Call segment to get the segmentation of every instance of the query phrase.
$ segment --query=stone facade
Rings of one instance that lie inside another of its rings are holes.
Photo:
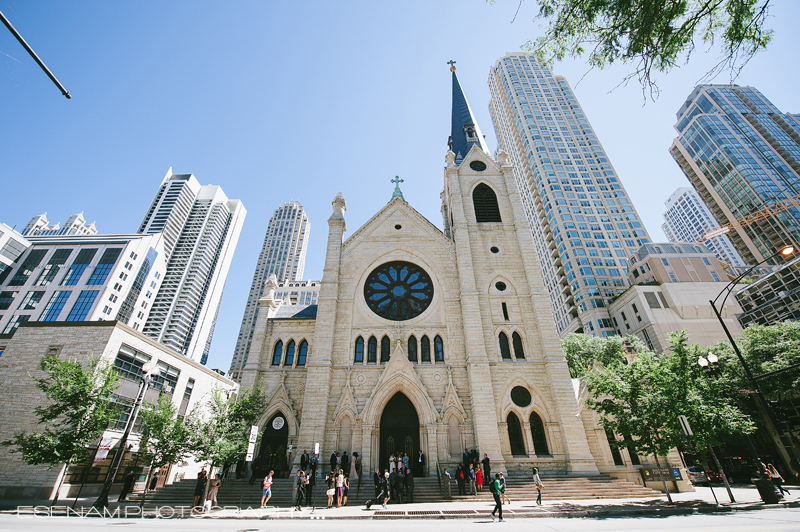
[[[346,204],[341,193],[333,199],[323,277],[318,306],[288,307],[275,298],[276,280],[267,281],[251,352],[242,380],[243,389],[259,384],[270,397],[268,409],[259,422],[263,439],[277,437],[268,424],[280,416],[288,426],[278,448],[291,444],[293,451],[285,468],[298,468],[300,453],[320,445],[320,460],[325,464],[333,451],[360,452],[364,472],[389,466],[382,461],[391,445],[385,437],[392,423],[383,412],[398,393],[407,397],[416,410],[408,415],[419,423],[406,440],[414,442],[412,463],[420,449],[426,454],[425,474],[435,474],[435,466],[450,467],[460,460],[464,447],[486,453],[492,461],[492,471],[526,474],[535,466],[548,473],[592,474],[615,469],[604,434],[598,438],[596,422],[581,420],[578,393],[565,362],[534,244],[512,169],[505,154],[499,152],[496,162],[477,146],[457,165],[453,151],[447,153],[442,194],[444,233],[397,196],[344,242]],[[387,320],[371,309],[364,295],[367,279],[377,267],[398,261],[411,263],[429,275],[434,291],[428,308],[406,320]],[[501,221],[479,223],[474,194],[479,185],[493,190]],[[410,338],[440,338],[444,347],[440,361],[431,352],[430,361],[409,360]],[[371,337],[379,347],[387,337],[391,356],[369,361],[368,348]],[[296,352],[288,365],[285,351],[293,341],[294,349],[307,342],[307,357],[301,365]],[[529,393],[530,399],[513,401],[511,391],[520,387]],[[359,338],[363,340],[362,360],[356,361]],[[505,350],[499,338],[506,338]]]
[[[37,422],[33,409],[48,402],[43,394],[34,384],[29,375],[44,375],[39,366],[42,356],[49,353],[87,363],[90,358],[99,358],[113,364],[122,346],[134,350],[155,365],[160,361],[179,371],[174,387],[166,390],[182,414],[205,404],[214,388],[231,393],[238,391],[238,386],[230,380],[121,323],[110,321],[94,322],[39,322],[23,324],[13,335],[0,335],[0,389],[4,390],[0,408],[0,434],[4,439],[20,432],[39,432],[42,428]],[[9,447],[0,447],[0,460],[3,464],[0,474],[0,499],[51,499],[55,494],[54,490],[64,472],[64,467],[29,466],[22,461],[19,454],[9,452]],[[171,482],[185,475],[194,477],[202,466],[191,459],[171,467],[166,482]],[[134,399],[139,390],[139,382],[122,377],[116,394],[127,399]],[[81,492],[84,497],[98,493],[102,481],[86,484]],[[74,495],[79,487],[66,482],[61,486],[60,497]],[[93,468],[98,468],[102,480],[111,463],[109,459],[94,463]],[[138,435],[134,431],[128,439],[133,454],[138,451]],[[150,387],[144,401],[156,401],[160,391]],[[114,445],[118,445],[122,430],[109,430],[108,434],[117,439]],[[185,394],[190,379],[194,380],[189,399],[185,401]]]

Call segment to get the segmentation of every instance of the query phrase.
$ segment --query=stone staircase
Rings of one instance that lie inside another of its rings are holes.
[[[606,475],[586,476],[558,475],[542,477],[544,485],[543,496],[547,501],[564,500],[660,497],[660,492]],[[218,505],[223,506],[238,506],[259,508],[261,499],[261,483],[258,481],[250,485],[248,480],[226,480],[218,492]],[[193,499],[195,481],[190,479],[177,482],[149,493],[145,501],[146,506],[191,506]],[[515,501],[536,499],[537,491],[530,477],[513,477],[506,477],[506,496]],[[443,502],[436,477],[415,478],[414,502]],[[267,506],[290,507],[293,503],[293,478],[285,479],[275,479],[270,500]],[[348,497],[348,505],[363,505],[366,500],[375,496],[371,478],[362,480],[360,493],[356,483],[352,483]],[[492,501],[492,495],[487,485],[476,495],[458,495],[457,483],[453,480],[451,484],[451,494],[454,501]],[[318,508],[327,504],[324,481],[319,480],[314,501]],[[139,501],[137,496],[129,499]]]

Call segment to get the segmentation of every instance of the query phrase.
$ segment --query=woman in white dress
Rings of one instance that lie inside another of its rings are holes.
[[[389,473],[395,472],[396,468],[396,461],[395,456],[396,455],[392,454],[389,459]]]
[[[357,468],[358,454],[357,452],[353,452],[352,457],[351,455],[350,463],[349,478],[353,479],[358,478]]]

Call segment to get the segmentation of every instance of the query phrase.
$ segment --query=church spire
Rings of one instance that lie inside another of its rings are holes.
[[[452,79],[452,112],[451,135],[449,141],[449,147],[456,155],[455,162],[459,165],[474,144],[489,155],[489,151],[482,134],[459,83],[456,73],[455,60],[447,63],[451,65]]]

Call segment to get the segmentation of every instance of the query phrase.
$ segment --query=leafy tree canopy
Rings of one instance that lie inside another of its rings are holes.
[[[730,70],[732,80],[752,56],[769,44],[773,33],[765,25],[771,0],[538,0],[539,12],[536,18],[548,22],[544,35],[528,41],[523,48],[536,54],[543,61],[561,60],[567,56],[578,58],[588,53],[588,62],[592,67],[605,68],[617,62],[634,64],[634,71],[624,79],[637,78],[644,91],[649,89],[651,97],[658,95],[658,88],[653,76],[657,72],[666,73],[688,60],[698,44],[712,48],[718,44],[721,52],[720,62],[706,75],[710,78],[725,70]]]
[[[155,404],[146,404],[139,413],[142,423],[142,431],[139,446],[140,452],[151,459],[151,469],[156,469],[164,465],[181,462],[191,454],[190,442],[192,433],[191,423],[177,417],[177,409],[167,394],[161,394]]]
[[[629,336],[625,337],[617,336],[601,338],[588,336],[584,334],[570,333],[562,341],[562,348],[565,354],[572,379],[582,377],[590,370],[593,363],[598,362],[604,366],[608,366],[623,362],[626,342],[638,352],[643,352],[647,350],[644,344],[635,336]]]
[[[44,430],[34,433],[21,432],[0,443],[5,446],[16,447],[10,452],[19,452],[26,463],[32,465],[47,464],[51,467],[69,462],[83,456],[88,445],[99,438],[110,423],[119,413],[108,400],[112,393],[118,386],[118,376],[111,366],[97,359],[91,360],[88,367],[74,360],[63,360],[51,355],[42,358],[40,366],[45,375],[41,377],[31,376],[37,388],[44,393],[48,401],[47,405],[35,407],[34,411]]]

